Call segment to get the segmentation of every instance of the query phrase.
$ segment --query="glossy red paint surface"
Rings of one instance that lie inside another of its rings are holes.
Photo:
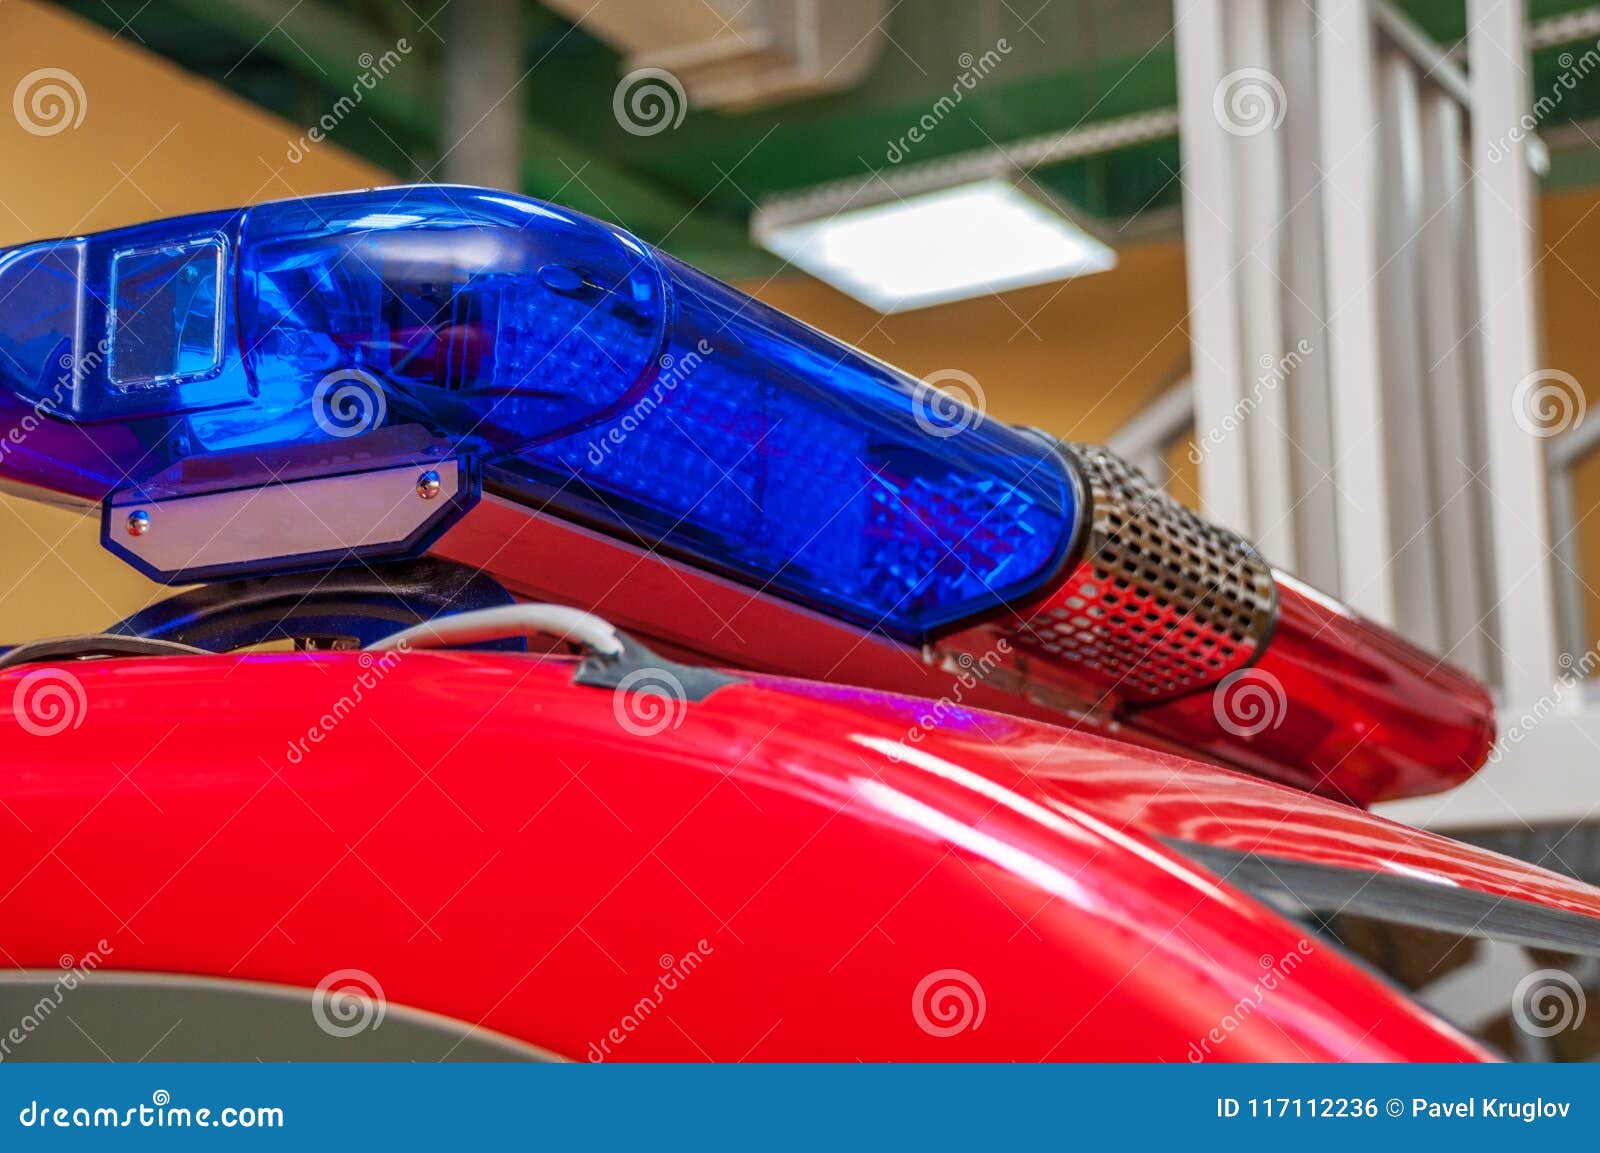
[[[1279,620],[1263,655],[1231,685],[1137,712],[1129,723],[1154,731],[1186,749],[1216,757],[1306,789],[1362,805],[1449,789],[1472,776],[1487,758],[1496,732],[1492,699],[1478,680],[1305,588],[1279,578]]]
[[[1238,851],[1455,886],[1600,918],[1600,890],[1573,878],[1355,809],[1345,804],[1193,761],[1148,752],[1133,760],[1115,753],[1098,755],[1082,749],[1067,772],[1044,766],[1033,775],[1050,796],[1165,837]]]
[[[0,951],[8,966],[42,967],[108,943],[107,968],[205,974],[312,986],[339,968],[370,971],[389,999],[495,1029],[570,1056],[616,1059],[1476,1059],[1481,1050],[1285,920],[1153,840],[1174,830],[1332,852],[1312,829],[1328,812],[1312,811],[1281,844],[1265,824],[1309,799],[1258,781],[1019,719],[960,713],[934,732],[917,727],[926,702],[779,680],[728,686],[662,720],[635,697],[572,686],[570,663],[505,655],[409,653],[387,668],[352,654],[114,660],[71,667],[81,689],[79,723],[49,737],[30,731],[23,681],[41,669],[0,673],[0,750]],[[920,1025],[916,991],[950,969],[981,994],[982,1022],[945,1037],[926,997]],[[1423,838],[1418,857],[1461,879],[1507,867],[1465,847],[1448,854]],[[1254,1012],[1208,1043],[1265,975],[1285,970]],[[1384,852],[1383,822],[1331,805],[1342,818]],[[657,983],[693,953],[698,965],[664,995]],[[1558,899],[1593,910],[1593,897],[1579,886]],[[1234,815],[1222,830],[1205,813],[1216,806]],[[1189,774],[1208,795],[1185,804]]]

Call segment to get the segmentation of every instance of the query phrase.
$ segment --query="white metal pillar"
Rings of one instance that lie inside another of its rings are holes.
[[[520,162],[525,91],[519,87],[524,71],[522,0],[476,0],[451,4],[445,66],[443,165],[447,180],[514,191],[521,188]]]
[[[1195,425],[1202,442],[1201,492],[1209,516],[1253,538],[1269,561],[1286,568],[1297,568],[1289,397],[1294,381],[1285,379],[1284,176],[1286,97],[1275,71],[1272,0],[1177,0],[1178,47]]]
[[[1175,30],[1180,96],[1184,224],[1196,430],[1221,428],[1239,406],[1245,376],[1238,337],[1240,309],[1233,202],[1233,172],[1223,131],[1214,112],[1214,96],[1227,73],[1224,29],[1227,0],[1175,0]],[[1226,437],[1208,451],[1200,471],[1201,495],[1208,516],[1243,533],[1249,530],[1249,459],[1242,437]]]
[[[1534,249],[1537,227],[1533,179],[1519,146],[1507,150],[1507,141],[1521,141],[1530,102],[1524,0],[1468,0],[1468,41],[1478,272],[1489,490],[1493,493],[1490,522],[1502,662],[1500,681],[1508,705],[1526,704],[1548,692],[1557,668],[1543,442],[1518,423],[1514,398],[1519,384],[1540,369],[1534,306]]]
[[[1239,434],[1208,443],[1201,465],[1203,489],[1212,511],[1247,532],[1261,533],[1262,493],[1294,493],[1295,548],[1307,565],[1336,566],[1338,596],[1491,680],[1501,693],[1503,748],[1478,778],[1443,801],[1430,798],[1395,807],[1395,816],[1440,825],[1591,819],[1600,699],[1571,673],[1558,679],[1545,443],[1516,402],[1542,378],[1536,314],[1537,201],[1527,153],[1529,93],[1525,0],[1468,0],[1468,71],[1387,0],[1308,0],[1312,7],[1245,0],[1179,0],[1179,62],[1197,432],[1203,437],[1247,402],[1263,345],[1289,349],[1305,339],[1318,354],[1285,389],[1288,422],[1256,405]],[[1290,130],[1277,138],[1225,131],[1213,102],[1230,76],[1258,67],[1280,84]],[[1600,434],[1573,430],[1550,453],[1562,477]],[[1256,441],[1277,431],[1294,451],[1284,454]],[[1331,473],[1334,480],[1319,493],[1308,480]]]
[[[1377,184],[1381,142],[1376,115],[1372,15],[1370,0],[1319,0],[1315,8],[1323,26],[1318,40],[1320,77],[1324,85],[1337,88],[1318,99],[1325,185],[1323,198],[1328,317],[1327,336],[1332,402],[1337,520],[1340,546],[1341,596],[1372,619],[1392,625],[1396,620],[1388,462],[1385,451],[1384,379],[1379,340]]]
[[[1463,255],[1470,250],[1471,200],[1465,195],[1468,173],[1461,154],[1466,133],[1462,106],[1444,91],[1424,92],[1421,110],[1422,193],[1420,250],[1422,267],[1432,273],[1420,294],[1422,344],[1429,369],[1425,416],[1432,440],[1431,478],[1438,503],[1440,617],[1445,643],[1441,648],[1451,660],[1485,678],[1492,676],[1493,659],[1484,617],[1490,602],[1483,574],[1486,539],[1481,483],[1474,476],[1481,452],[1475,416],[1481,409],[1472,341],[1461,338],[1472,322],[1468,318],[1470,296],[1461,287],[1475,272],[1475,263]]]
[[[1288,387],[1290,458],[1296,540],[1296,574],[1316,587],[1336,596],[1342,594],[1334,453],[1328,356],[1313,354],[1300,362]],[[1325,351],[1324,319],[1327,313],[1323,227],[1323,179],[1317,99],[1289,99],[1284,128],[1284,241],[1282,275],[1285,290],[1283,343],[1289,348],[1307,347]],[[1274,16],[1279,71],[1310,93],[1318,92],[1317,43],[1319,36],[1316,12],[1307,4],[1280,5]]]
[[[1268,105],[1246,133],[1225,133],[1240,178],[1235,186],[1235,247],[1242,307],[1238,338],[1244,377],[1239,383],[1252,406],[1251,416],[1241,427],[1249,459],[1249,533],[1266,558],[1288,570],[1298,568],[1292,512],[1295,503],[1290,471],[1288,391],[1293,382],[1279,380],[1284,352],[1283,302],[1284,130],[1288,99],[1278,76],[1271,34],[1270,9],[1275,0],[1232,0],[1228,11],[1227,40],[1237,84],[1254,83]],[[1260,70],[1261,77],[1250,76],[1250,70]]]
[[[1202,448],[1201,483],[1209,512],[1256,539],[1269,559],[1345,599],[1363,613],[1489,677],[1499,671],[1489,658],[1494,617],[1482,543],[1488,532],[1481,472],[1485,457],[1475,284],[1479,222],[1471,218],[1467,126],[1473,94],[1462,68],[1388,0],[1310,0],[1302,5],[1261,0],[1176,0],[1196,427]],[[1265,114],[1231,103],[1241,91],[1272,105]]]
[[[1383,159],[1379,204],[1380,264],[1377,285],[1383,323],[1380,332],[1384,372],[1385,446],[1390,477],[1389,510],[1393,536],[1391,570],[1396,620],[1403,623],[1407,636],[1437,652],[1449,647],[1442,630],[1439,575],[1436,563],[1435,524],[1440,495],[1434,492],[1431,464],[1433,445],[1424,402],[1428,373],[1421,320],[1423,199],[1421,85],[1414,62],[1397,48],[1386,46],[1379,52],[1377,72]]]

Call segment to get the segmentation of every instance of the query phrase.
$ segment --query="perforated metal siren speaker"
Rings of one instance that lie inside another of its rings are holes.
[[[1090,525],[1080,561],[1061,586],[1011,630],[1014,644],[1075,668],[1114,699],[1132,705],[1161,701],[1209,687],[1250,663],[1269,638],[1276,612],[1276,589],[1272,571],[1246,539],[1210,523],[1164,494],[1141,472],[1101,446],[1062,445],[1063,452],[1080,475],[1090,506]]]

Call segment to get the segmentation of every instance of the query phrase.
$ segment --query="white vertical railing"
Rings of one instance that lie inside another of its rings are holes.
[[[1533,181],[1520,150],[1502,146],[1503,162],[1489,162],[1490,142],[1522,139],[1528,100],[1521,0],[1471,0],[1468,72],[1386,0],[1317,0],[1297,6],[1254,0],[1176,0],[1195,421],[1201,439],[1231,420],[1236,434],[1206,441],[1200,481],[1208,513],[1256,538],[1270,558],[1495,683],[1512,702],[1547,687],[1556,667],[1551,580],[1539,443],[1514,422],[1511,393],[1536,366],[1531,282]],[[1264,77],[1283,105],[1272,124],[1243,131],[1225,116],[1228,84],[1241,75]],[[1288,360],[1293,370],[1261,389],[1258,367]],[[1509,50],[1502,31],[1518,30]]]
[[[1317,0],[1319,85],[1298,87],[1297,96],[1317,103],[1322,139],[1322,168],[1325,179],[1323,233],[1327,278],[1326,354],[1330,365],[1337,521],[1340,538],[1341,597],[1367,615],[1383,623],[1396,624],[1395,582],[1389,563],[1394,547],[1388,458],[1384,448],[1386,414],[1379,323],[1378,272],[1380,163],[1382,152],[1376,104],[1375,41],[1370,0]]]
[[[1180,92],[1180,134],[1183,141],[1203,142],[1199,148],[1186,148],[1183,160],[1183,210],[1196,426],[1203,428],[1220,427],[1240,405],[1248,377],[1239,339],[1242,298],[1236,274],[1242,258],[1236,246],[1239,231],[1235,226],[1234,171],[1230,136],[1220,125],[1213,102],[1230,70],[1225,29],[1229,0],[1176,0],[1175,34]],[[1207,513],[1218,522],[1245,533],[1251,531],[1249,455],[1242,437],[1225,439],[1205,460],[1200,476],[1202,501]]]
[[[1430,463],[1437,454],[1425,408],[1425,394],[1430,383],[1429,365],[1424,355],[1421,304],[1424,283],[1432,285],[1422,266],[1426,253],[1420,239],[1425,221],[1423,209],[1422,82],[1412,57],[1391,43],[1379,46],[1377,71],[1382,145],[1382,196],[1377,197],[1380,221],[1380,269],[1377,280],[1381,311],[1382,389],[1385,426],[1382,437],[1389,468],[1392,557],[1386,564],[1396,615],[1413,639],[1439,652],[1449,648],[1454,639],[1444,636],[1441,608],[1442,588],[1436,550],[1436,517],[1449,493],[1435,491]],[[1459,315],[1451,338],[1458,341],[1463,331]]]
[[[1331,422],[1331,380],[1328,358],[1313,353],[1296,366],[1284,396],[1290,401],[1286,433],[1292,445],[1291,474],[1297,575],[1335,596],[1341,592],[1334,443]],[[1323,349],[1327,288],[1322,229],[1324,188],[1317,102],[1313,100],[1288,100],[1283,128],[1286,217],[1283,222],[1284,347]],[[1316,89],[1319,30],[1317,12],[1308,4],[1279,5],[1274,15],[1275,60],[1281,73]]]
[[[1600,448],[1600,421],[1582,422],[1554,441],[1539,437],[1517,401],[1544,376],[1536,308],[1537,203],[1533,170],[1542,149],[1528,131],[1531,100],[1525,0],[1465,0],[1469,38],[1447,54],[1386,0],[1308,0],[1300,5],[1177,0],[1193,360],[1193,406],[1207,510],[1247,532],[1262,533],[1262,512],[1291,520],[1289,553],[1307,578],[1491,681],[1500,699],[1503,740],[1498,756],[1470,783],[1446,796],[1390,806],[1393,816],[1443,827],[1586,819],[1600,778],[1598,694],[1576,688],[1592,643],[1575,534],[1574,470]],[[1266,145],[1220,124],[1219,85],[1242,69],[1272,76],[1286,104]],[[1248,435],[1211,435],[1252,398],[1249,381],[1275,330],[1280,353],[1309,345],[1314,351],[1285,378],[1270,420],[1257,405],[1243,423]],[[1181,418],[1182,391],[1174,389],[1150,418],[1124,431],[1154,456]],[[1258,440],[1282,436],[1288,454]]]
[[[1594,639],[1588,616],[1581,562],[1579,532],[1581,517],[1577,509],[1576,470],[1600,448],[1600,419],[1580,422],[1551,442],[1547,462],[1549,471],[1550,517],[1558,561],[1556,586],[1560,645],[1574,664],[1594,645]]]
[[[1472,417],[1483,411],[1476,353],[1479,341],[1462,338],[1469,326],[1475,294],[1462,289],[1477,274],[1471,244],[1472,212],[1462,142],[1466,137],[1465,112],[1455,96],[1437,88],[1423,92],[1420,110],[1422,218],[1417,244],[1423,274],[1418,296],[1422,350],[1427,369],[1424,414],[1431,450],[1430,475],[1435,501],[1441,651],[1462,666],[1487,676],[1494,664],[1485,617],[1490,611],[1486,494],[1474,466],[1483,460],[1482,422]]]
[[[1474,209],[1488,489],[1492,496],[1489,536],[1494,565],[1501,687],[1508,703],[1525,704],[1547,693],[1557,672],[1543,443],[1515,420],[1517,386],[1539,370],[1533,277],[1536,221],[1533,175],[1518,149],[1498,163],[1488,160],[1524,135],[1523,121],[1530,106],[1529,58],[1525,40],[1524,0],[1467,0],[1472,152],[1475,184]]]
[[[1234,234],[1241,308],[1238,337],[1239,357],[1247,372],[1239,387],[1259,380],[1283,355],[1284,267],[1284,138],[1282,130],[1264,123],[1263,130],[1229,133],[1232,162],[1237,173],[1233,207],[1237,220],[1247,225]],[[1255,388],[1248,393],[1255,409],[1250,424],[1243,429],[1249,481],[1247,531],[1265,556],[1289,570],[1298,568],[1293,516],[1294,497],[1290,469],[1292,443],[1281,433],[1289,424],[1287,398],[1282,388]],[[1278,0],[1230,0],[1226,27],[1230,58],[1248,68],[1249,62],[1273,59],[1270,12]],[[1287,102],[1269,85],[1263,96],[1273,101],[1271,116],[1287,115]],[[1245,127],[1258,127],[1253,119]]]

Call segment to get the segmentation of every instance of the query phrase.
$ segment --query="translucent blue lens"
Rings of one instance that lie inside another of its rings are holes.
[[[673,325],[653,383],[635,402],[578,432],[500,462],[494,473],[563,509],[892,634],[916,638],[1033,591],[1057,570],[1070,541],[1074,513],[1072,485],[1052,446],[935,394],[926,386],[662,254],[656,254],[673,302]]]
[[[998,423],[597,221],[522,198],[479,189],[424,186],[328,196],[168,221],[16,250],[0,258],[0,405],[0,477],[96,502],[132,486],[182,492],[191,477],[271,478],[287,459],[358,460],[408,426],[487,466],[490,482],[509,495],[891,634],[917,639],[1042,589],[1066,560],[1077,514],[1072,477],[1049,444]]]

